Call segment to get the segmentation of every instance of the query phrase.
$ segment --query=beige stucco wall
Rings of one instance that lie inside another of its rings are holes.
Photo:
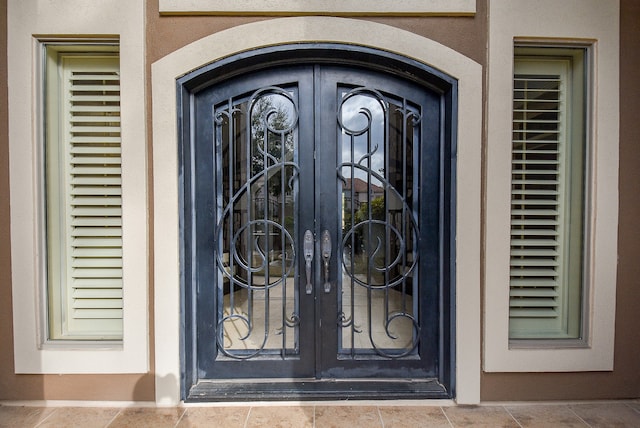
[[[640,228],[636,225],[640,214],[640,201],[637,190],[640,186],[640,105],[640,82],[637,78],[640,67],[640,3],[635,0],[621,0],[620,191],[619,252],[616,322],[615,371],[594,373],[516,374],[491,373],[482,375],[481,400],[590,399],[640,397],[640,331],[637,310],[640,306],[640,264],[637,256],[640,252]],[[152,401],[155,397],[154,381],[153,310],[150,315],[150,373],[129,375],[15,375],[12,343],[11,274],[9,212],[9,174],[7,90],[7,35],[6,0],[0,0],[0,118],[0,337],[4,338],[0,351],[0,400],[38,400],[43,399]],[[147,0],[147,81],[150,86],[150,66],[153,62],[193,41],[222,30],[271,17],[159,16],[157,0]],[[481,64],[486,66],[486,0],[478,0],[476,17],[375,17],[361,18],[400,28],[434,40],[456,50]],[[148,129],[152,124],[150,94],[148,104]],[[153,212],[149,216],[151,238],[153,234]],[[153,300],[153,276],[150,280],[150,299]],[[150,160],[152,143],[150,135],[147,144]],[[152,183],[153,173],[150,168],[148,179]]]

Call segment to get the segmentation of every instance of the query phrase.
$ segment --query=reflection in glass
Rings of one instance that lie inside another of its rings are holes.
[[[269,86],[249,96],[215,106],[217,183],[216,265],[218,272],[218,312],[217,339],[219,352],[228,357],[246,359],[261,355],[280,354],[282,358],[298,353],[298,298],[295,285],[295,222],[297,182],[297,112],[294,89],[288,90]]]
[[[338,117],[341,132],[339,140],[341,161],[339,167],[341,207],[342,274],[340,292],[338,296],[341,353],[356,358],[361,355],[374,354],[389,358],[398,358],[414,353],[418,343],[419,327],[417,316],[418,289],[417,254],[417,203],[414,176],[416,157],[414,152],[419,140],[418,126],[420,119],[419,111],[406,100],[391,99],[374,90],[358,88],[343,91]]]

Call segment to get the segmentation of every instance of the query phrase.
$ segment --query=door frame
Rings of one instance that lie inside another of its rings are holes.
[[[154,369],[157,405],[174,405],[180,403],[180,349],[182,345],[180,334],[180,318],[181,308],[179,284],[181,268],[179,254],[180,231],[178,213],[178,178],[176,82],[183,75],[208,63],[259,47],[312,42],[319,40],[341,44],[365,46],[397,53],[440,70],[458,81],[458,127],[453,130],[458,140],[456,169],[461,172],[457,177],[456,206],[456,287],[456,337],[453,348],[456,357],[454,394],[456,403],[473,404],[480,401],[481,348],[480,333],[480,221],[482,114],[482,66],[464,55],[435,41],[404,30],[375,22],[331,17],[293,17],[267,20],[231,28],[211,35],[176,50],[151,65],[153,122],[152,121],[153,177],[153,217],[150,225],[153,229],[153,275]]]
[[[202,233],[197,230],[196,215],[212,208],[202,207],[197,192],[210,192],[212,202],[216,199],[215,190],[195,185],[202,178],[196,178],[194,153],[196,141],[212,138],[211,132],[196,125],[196,97],[211,87],[224,86],[229,79],[250,79],[261,71],[287,71],[287,66],[314,65],[331,68],[343,66],[365,75],[372,71],[395,81],[403,81],[423,88],[439,97],[438,147],[439,195],[438,201],[439,219],[435,225],[439,244],[438,265],[431,267],[439,272],[437,312],[438,341],[430,346],[437,346],[436,377],[414,382],[426,383],[417,389],[406,390],[401,378],[382,392],[361,380],[362,389],[355,395],[351,386],[341,381],[328,389],[320,384],[299,396],[304,399],[340,399],[348,392],[350,398],[428,398],[451,398],[455,380],[451,375],[456,360],[452,349],[455,332],[455,246],[452,241],[455,236],[455,201],[450,196],[455,193],[455,169],[457,105],[457,81],[443,73],[409,58],[365,47],[322,43],[296,45],[285,45],[263,48],[232,56],[189,73],[177,80],[179,176],[179,207],[182,236],[180,255],[182,269],[181,286],[181,299],[183,306],[181,317],[183,345],[181,349],[182,375],[182,400],[193,401],[254,399],[253,391],[243,395],[243,389],[221,381],[206,381],[206,385],[201,385],[198,357],[206,352],[196,350],[204,341],[199,340],[198,297],[207,293],[198,290],[199,279],[206,269],[197,268],[203,250]],[[271,387],[260,392],[264,399],[277,399],[288,390],[304,389],[296,379],[292,383],[273,382]],[[314,92],[314,103],[317,108],[325,97]],[[352,371],[358,365],[356,361],[344,362]],[[324,111],[316,111],[327,122],[332,121]],[[266,368],[268,364],[264,361],[250,363]],[[306,384],[316,384],[325,380],[306,380]],[[320,137],[319,129],[315,129],[315,141]],[[216,355],[212,347],[206,354]],[[315,298],[325,300],[323,294]],[[420,313],[431,316],[431,311]],[[319,74],[313,80],[318,84]],[[316,347],[321,347],[316,337]],[[395,367],[399,362],[391,361]]]

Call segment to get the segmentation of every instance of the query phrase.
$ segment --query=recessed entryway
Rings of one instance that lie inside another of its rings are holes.
[[[188,400],[279,398],[451,397],[453,317],[452,242],[453,137],[455,80],[413,61],[369,49],[332,45],[316,45],[289,49],[268,49],[195,72],[180,80],[182,196],[185,371],[184,397]],[[244,391],[242,380],[253,387]]]
[[[450,48],[424,37],[389,26],[367,21],[325,17],[295,17],[261,21],[210,35],[170,54],[152,65],[153,93],[153,170],[163,172],[154,176],[154,321],[156,334],[155,348],[156,401],[164,405],[179,402],[185,383],[181,382],[182,362],[193,362],[193,355],[186,355],[184,343],[190,340],[181,334],[183,307],[191,303],[181,300],[181,272],[185,266],[180,257],[181,227],[177,180],[181,173],[178,167],[178,109],[176,103],[176,81],[192,70],[204,71],[207,64],[218,67],[233,61],[236,74],[240,72],[239,61],[254,56],[256,47],[263,46],[279,47],[284,51],[314,44],[318,40],[330,41],[341,46],[358,48],[368,46],[379,52],[394,52],[419,64],[428,64],[455,80],[458,89],[450,96],[458,105],[451,119],[456,119],[450,129],[457,146],[455,151],[456,181],[455,191],[451,198],[455,209],[450,220],[455,223],[456,236],[452,246],[455,253],[455,295],[451,306],[455,311],[455,340],[450,341],[450,350],[456,365],[448,371],[456,383],[453,393],[458,403],[478,403],[480,390],[480,266],[478,254],[480,247],[480,149],[482,114],[481,92],[482,84],[482,69],[480,65]],[[210,74],[200,81],[194,80],[192,85],[212,83]],[[368,62],[376,64],[375,56]]]

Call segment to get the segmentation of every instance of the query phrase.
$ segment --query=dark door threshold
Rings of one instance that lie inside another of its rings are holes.
[[[240,382],[218,381],[201,381],[192,387],[185,402],[269,401],[286,401],[331,400],[357,400],[370,399],[383,400],[406,399],[451,399],[451,395],[442,384],[433,379],[427,380],[321,380],[267,381],[263,380]]]

